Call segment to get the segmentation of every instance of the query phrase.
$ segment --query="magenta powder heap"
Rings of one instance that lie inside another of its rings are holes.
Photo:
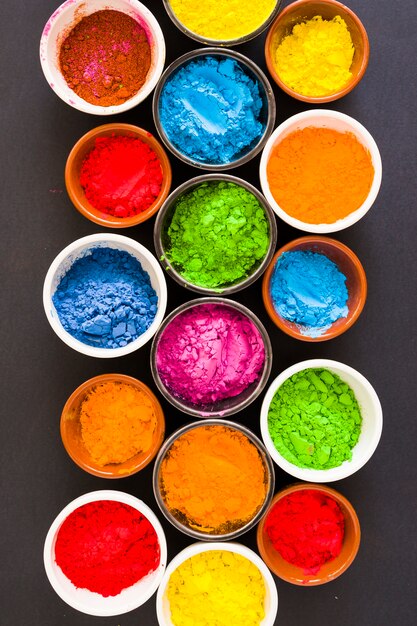
[[[259,381],[263,371],[265,360],[265,347],[261,333],[252,321],[243,313],[228,305],[213,303],[207,303],[194,306],[176,315],[163,331],[159,340],[156,351],[156,366],[160,379],[171,395],[186,404],[203,408],[211,406],[240,394],[253,384]]]

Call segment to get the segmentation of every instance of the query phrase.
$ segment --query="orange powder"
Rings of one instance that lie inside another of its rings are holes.
[[[273,147],[267,166],[267,178],[272,195],[281,208],[289,215],[306,223],[317,224],[323,223],[330,224],[345,217],[360,207],[366,199],[373,181],[374,170],[370,153],[357,139],[354,134],[347,132],[342,133],[332,129],[316,127],[308,127],[293,132]]]
[[[103,466],[112,463],[123,463],[140,452],[146,452],[151,448],[157,425],[157,419],[151,398],[144,392],[129,384],[120,382],[107,382],[96,385],[88,394],[80,407],[80,418],[82,439],[86,448],[93,459],[98,465]]]
[[[207,533],[222,534],[240,528],[258,512],[265,500],[267,488],[267,478],[263,459],[254,444],[242,433],[232,428],[219,425],[208,425],[195,428],[183,434],[173,443],[161,465],[160,476],[160,487],[162,496],[170,512],[180,521],[190,527]]]

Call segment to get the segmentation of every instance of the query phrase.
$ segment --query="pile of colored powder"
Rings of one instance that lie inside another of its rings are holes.
[[[225,164],[236,160],[251,150],[260,140],[264,132],[266,124],[263,120],[265,116],[265,95],[263,87],[252,73],[250,74],[235,59],[220,57],[202,56],[197,59],[186,62],[167,79],[161,91],[159,103],[159,115],[163,130],[174,147],[185,156],[201,163],[212,164]]]
[[[162,382],[172,395],[185,403],[208,409],[212,405],[237,396],[259,380],[263,370],[265,361],[265,348],[261,334],[252,321],[245,315],[229,306],[221,304],[208,303],[195,306],[177,315],[167,326],[162,333],[157,346],[156,359],[157,370]]]
[[[174,206],[171,219],[164,235],[166,240],[164,244],[166,257],[183,277],[192,284],[215,290],[220,290],[241,281],[254,272],[267,254],[269,246],[269,225],[263,208],[256,197],[249,191],[234,183],[222,181],[202,183],[180,196]]]
[[[115,348],[124,346],[133,341],[147,330],[152,323],[157,311],[158,298],[151,284],[149,275],[134,256],[125,251],[106,247],[90,248],[86,255],[76,260],[61,279],[53,296],[53,303],[63,328],[74,337],[85,344],[101,348]]]
[[[134,216],[148,209],[156,200],[161,190],[163,175],[160,161],[157,155],[147,143],[135,137],[118,135],[109,137],[97,137],[93,148],[83,160],[80,172],[80,183],[84,190],[87,200],[98,210],[110,215],[123,218]]]
[[[270,292],[274,307],[280,316],[287,320],[299,325],[302,334],[311,337],[317,337],[323,334],[335,321],[348,315],[348,308],[346,304],[348,299],[348,291],[346,287],[346,277],[338,268],[336,264],[323,254],[307,251],[298,250],[283,253],[279,258],[271,277]]]
[[[159,475],[159,488],[165,503],[172,515],[188,527],[210,534],[225,534],[240,528],[253,519],[264,503],[267,492],[267,476],[264,462],[257,448],[245,434],[229,426],[217,425],[202,425],[194,428],[178,437],[171,446],[162,462]]]
[[[350,70],[354,54],[354,48],[351,36],[345,21],[340,16],[336,16],[331,20],[325,20],[320,16],[316,16],[309,20],[295,25],[291,33],[284,38],[273,52],[273,60],[277,72],[283,82],[289,87],[298,93],[309,97],[321,97],[339,91],[348,83],[352,75]]]
[[[279,453],[289,462],[299,467],[323,470],[340,466],[343,462],[352,459],[352,450],[360,436],[362,420],[360,409],[352,389],[335,374],[326,369],[307,369],[293,375],[280,386],[272,399],[268,413],[268,429],[274,445]]]
[[[174,626],[260,626],[265,616],[265,602],[266,592],[264,579],[259,569],[248,559],[236,553],[224,550],[211,550],[193,556],[180,565],[171,575],[168,583],[166,595],[170,608],[170,618]]]
[[[293,492],[278,500],[269,512],[265,521],[264,529],[274,547],[287,562],[303,569],[305,574],[316,574],[323,564],[336,558],[341,552],[344,536],[344,516],[337,502],[332,498],[316,490],[305,489]]]
[[[133,585],[158,567],[160,562],[160,548],[157,534],[148,519],[131,506],[115,501],[102,500],[86,504],[78,508],[67,517],[58,531],[55,546],[55,561],[68,579],[78,588],[97,593],[105,597],[118,595],[122,590]]]
[[[124,382],[108,381],[96,385],[87,394],[80,407],[80,420],[82,441],[94,461],[100,466],[123,463],[136,455],[148,453],[153,444],[157,426],[157,420],[154,403],[148,394],[144,391],[130,384]]]
[[[374,170],[370,153],[358,140],[354,134],[349,132],[339,132],[331,128],[307,127],[292,132],[273,147],[267,165],[267,179],[271,193],[278,205],[289,215],[304,222],[314,224],[332,224],[359,209],[367,197],[374,179]]]

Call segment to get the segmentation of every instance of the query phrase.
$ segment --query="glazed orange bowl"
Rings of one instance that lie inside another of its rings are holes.
[[[324,236],[305,236],[292,241],[282,247],[276,252],[263,277],[262,290],[262,296],[265,308],[270,318],[278,328],[293,338],[308,342],[318,342],[332,339],[344,333],[356,322],[364,307],[367,295],[367,281],[364,269],[360,261],[354,252],[345,245],[338,241]],[[282,254],[292,251],[308,251],[322,254],[335,263],[340,271],[346,276],[346,285],[348,293],[347,305],[348,309],[347,317],[340,318],[321,334],[313,337],[303,333],[303,326],[290,321],[280,315],[274,305],[271,293],[271,282],[275,268]]]
[[[339,492],[329,487],[312,483],[297,483],[282,490],[275,495],[268,509],[257,528],[257,542],[259,553],[266,564],[273,573],[280,578],[292,584],[303,586],[315,586],[327,583],[335,579],[345,572],[354,560],[359,549],[361,534],[359,521],[356,513],[350,502]],[[306,572],[301,568],[286,561],[275,548],[265,530],[265,523],[271,510],[279,500],[297,491],[313,490],[331,498],[336,501],[340,508],[344,518],[344,534],[341,552],[337,557],[323,564],[316,574]]]
[[[170,162],[166,152],[159,141],[149,132],[134,125],[119,123],[111,123],[94,128],[79,139],[72,149],[67,159],[65,171],[65,183],[70,199],[78,211],[89,220],[99,225],[111,228],[125,228],[135,226],[147,220],[157,213],[167,197],[170,191],[172,179],[172,174]],[[80,182],[81,167],[85,158],[94,147],[97,138],[113,136],[124,136],[135,137],[146,143],[156,154],[160,162],[163,176],[161,188],[158,196],[152,204],[145,210],[135,215],[127,217],[116,217],[94,207],[87,198]]]
[[[287,6],[279,15],[270,26],[265,43],[265,58],[270,75],[276,83],[284,92],[297,99],[308,103],[319,104],[334,101],[348,94],[360,81],[364,75],[369,61],[369,42],[366,30],[359,18],[353,11],[343,4],[335,0],[299,0]],[[353,61],[350,68],[351,78],[342,88],[322,96],[310,96],[304,95],[294,90],[282,80],[277,71],[274,59],[274,52],[286,36],[290,35],[295,25],[309,20],[316,16],[320,16],[325,20],[331,20],[336,16],[340,16],[345,22],[350,33],[354,49]]]

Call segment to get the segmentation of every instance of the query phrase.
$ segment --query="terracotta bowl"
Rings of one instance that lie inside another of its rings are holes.
[[[272,321],[284,332],[292,337],[303,341],[312,342],[326,341],[340,335],[350,328],[357,320],[364,307],[367,295],[367,282],[364,269],[358,258],[350,248],[336,240],[330,238],[317,236],[307,236],[296,239],[279,249],[274,256],[263,277],[262,292],[263,301],[268,314]],[[274,269],[279,258],[285,252],[298,250],[322,253],[335,263],[347,279],[346,284],[348,291],[348,299],[347,304],[349,311],[346,318],[341,318],[334,322],[328,330],[318,337],[312,337],[302,334],[300,326],[283,318],[274,307],[270,291],[271,281]]]
[[[265,57],[267,66],[271,76],[281,89],[291,96],[301,101],[318,104],[334,101],[348,94],[360,81],[364,75],[369,61],[369,42],[366,30],[361,21],[353,11],[343,4],[334,0],[298,0],[288,6],[279,14],[270,27],[265,43]],[[341,16],[346,23],[351,36],[355,51],[350,70],[352,74],[350,81],[341,89],[327,95],[319,97],[306,96],[295,91],[282,81],[272,59],[272,54],[284,37],[291,34],[294,25],[313,18],[318,15],[326,20],[330,20],[337,16]]]
[[[93,222],[111,228],[125,228],[134,226],[145,221],[154,215],[162,205],[169,193],[172,180],[171,166],[167,155],[161,144],[151,133],[134,125],[119,123],[112,123],[97,127],[81,137],[72,149],[68,157],[65,170],[65,181],[67,190],[71,200],[80,213]],[[158,197],[148,209],[134,216],[123,218],[112,216],[95,208],[87,199],[80,183],[80,171],[84,159],[94,146],[96,138],[115,135],[125,135],[138,138],[149,145],[157,155],[160,161],[163,172],[162,186]]]
[[[298,483],[282,490],[275,495],[268,510],[258,525],[257,534],[258,549],[263,560],[274,574],[286,581],[293,584],[303,586],[314,586],[324,584],[333,580],[345,572],[352,563],[359,549],[361,534],[359,520],[353,507],[345,497],[335,490],[326,486],[309,483]],[[344,516],[345,524],[345,531],[342,549],[338,557],[324,564],[317,574],[305,574],[301,568],[291,564],[282,558],[278,551],[273,547],[272,543],[264,529],[265,521],[270,511],[277,501],[290,494],[305,489],[318,491],[334,499],[339,505]]]

